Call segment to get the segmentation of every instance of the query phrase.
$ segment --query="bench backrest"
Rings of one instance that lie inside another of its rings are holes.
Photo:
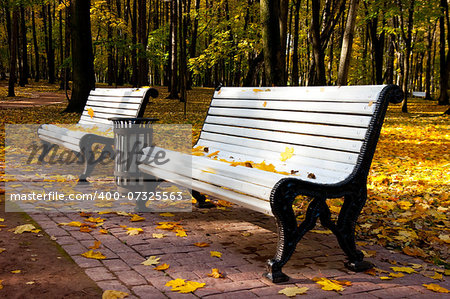
[[[157,97],[158,93],[155,88],[122,88],[112,89],[98,88],[91,91],[79,122],[77,124],[88,125],[112,125],[112,122],[107,119],[114,117],[123,117],[127,118],[142,117],[150,96]]]
[[[363,167],[367,175],[389,99],[395,102],[401,101],[401,90],[394,85],[384,86],[306,87],[261,87],[257,88],[223,87],[215,91],[199,140],[197,145],[206,146],[221,152],[220,158],[236,160],[249,159],[255,162],[264,161],[275,165],[276,169],[325,183],[341,183],[359,168]],[[281,156],[287,150],[294,150],[292,158],[282,161]]]

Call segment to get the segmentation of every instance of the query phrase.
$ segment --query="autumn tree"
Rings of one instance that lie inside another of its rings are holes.
[[[91,90],[95,88],[95,79],[94,75],[92,42],[90,16],[90,0],[72,0],[71,5],[71,17],[72,32],[71,30],[72,54],[73,84],[72,95],[65,112],[82,112],[89,94]]]
[[[450,26],[449,17],[448,4],[446,0],[440,0],[440,4],[441,14],[439,18],[440,40],[439,55],[440,53],[440,88],[439,105],[449,105],[449,97],[448,92],[449,84],[450,56]],[[446,42],[445,29],[445,23],[447,26],[447,40]],[[448,42],[449,50],[445,54],[445,49]]]

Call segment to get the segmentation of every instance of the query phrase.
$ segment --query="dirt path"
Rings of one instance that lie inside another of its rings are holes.
[[[0,297],[9,299],[16,298],[101,298],[102,291],[84,272],[61,247],[44,232],[34,233],[26,232],[22,234],[16,234],[8,230],[24,224],[34,223],[30,217],[23,213],[5,213],[3,199],[0,205],[0,218],[5,220],[0,223],[4,227],[0,227],[0,248],[6,249],[0,255],[0,280],[3,287],[0,291]]]
[[[22,98],[4,100],[0,100],[0,108],[20,108],[40,106],[47,105],[51,105],[65,103],[67,102],[65,94],[61,93],[45,92],[40,92],[28,98]]]

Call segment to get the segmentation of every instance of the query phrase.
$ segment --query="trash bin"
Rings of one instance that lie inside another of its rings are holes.
[[[129,194],[131,192],[142,191],[144,184],[144,175],[139,172],[137,160],[142,149],[152,144],[152,136],[153,132],[151,124],[158,120],[154,118],[110,118],[114,126],[114,135],[115,159],[114,173],[117,190],[122,195],[130,197]]]

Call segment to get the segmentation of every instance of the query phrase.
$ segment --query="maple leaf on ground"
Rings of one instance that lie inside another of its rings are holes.
[[[185,284],[177,287],[174,287],[170,290],[176,292],[177,291],[180,293],[188,293],[193,292],[199,288],[201,288],[205,286],[205,283],[201,283],[193,281],[187,281]]]
[[[14,231],[14,234],[22,234],[24,232],[31,232],[37,228],[32,224],[25,224],[23,225],[18,226],[15,228],[11,230]]]
[[[283,294],[289,297],[293,297],[297,295],[301,295],[306,294],[306,291],[310,288],[306,287],[300,287],[302,288],[296,287],[286,287],[278,292],[279,294]]]
[[[91,232],[92,230],[87,226],[84,226],[80,227],[80,232]]]
[[[430,278],[437,280],[443,280],[443,275],[437,272],[436,273],[435,271],[433,276],[430,276]]]
[[[100,218],[102,217],[93,218],[95,217],[90,217],[85,220],[85,221],[95,223],[99,223],[104,222],[105,219]]]
[[[2,284],[3,280],[0,280],[0,290],[3,289],[3,285]]]
[[[101,243],[100,241],[94,241],[94,245],[93,245],[88,248],[93,249],[98,249],[100,247]]]
[[[108,231],[104,229],[100,229],[99,232],[103,234],[108,234]]]
[[[139,234],[144,232],[142,228],[138,228],[126,227],[127,231],[126,233],[130,236],[138,235]]]
[[[224,275],[220,272],[219,271],[217,268],[213,268],[211,273],[208,274],[209,277],[218,278],[224,278]]]
[[[102,295],[102,299],[122,299],[129,296],[129,294],[125,292],[113,290],[105,290]]]
[[[150,256],[147,260],[141,263],[143,265],[149,266],[154,265],[160,264],[159,263],[160,258],[158,258],[155,256]]]
[[[402,273],[390,273],[389,276],[397,278],[403,277],[406,276]]]
[[[341,285],[326,278],[313,278],[313,282],[314,281],[318,284],[322,285],[322,289],[324,290],[331,291],[341,291],[345,289]]]
[[[176,236],[181,237],[187,237],[187,235],[185,231],[183,230],[176,230]]]
[[[21,272],[21,270],[12,270],[11,273],[16,274],[22,273]]]
[[[160,234],[154,233],[153,232],[152,237],[158,239],[164,238],[165,235],[164,234]]]
[[[174,217],[175,215],[171,213],[167,212],[163,213],[160,213],[159,216],[166,217]]]
[[[0,248],[0,253],[1,253],[7,249],[4,248]]]
[[[202,247],[200,248],[205,247],[209,247],[210,245],[209,243],[203,242],[199,242],[192,244],[198,247]]]
[[[177,278],[179,279],[172,280],[166,283],[165,286],[172,287],[176,287],[181,286],[186,284],[185,279],[183,279]]]
[[[222,255],[222,253],[217,251],[210,251],[211,258],[212,257],[216,257],[220,258]]]
[[[79,227],[80,227],[84,224],[82,222],[76,221],[71,221],[73,222],[65,223],[58,223],[58,225],[63,226]]]
[[[398,272],[404,272],[409,274],[414,273],[418,273],[415,270],[409,267],[390,267],[393,271]]]
[[[105,257],[101,252],[94,252],[93,250],[89,250],[89,251],[82,254],[80,255],[87,258],[96,259],[106,259],[106,255]]]
[[[433,292],[444,293],[449,293],[450,291],[447,289],[436,284],[430,283],[432,284],[423,284],[423,286],[430,290],[435,291]]]
[[[145,221],[145,218],[136,214],[132,214],[132,218],[131,216],[130,220],[132,222]]]
[[[160,271],[168,269],[170,266],[170,265],[165,263],[161,265],[155,267],[154,270],[156,270]]]

